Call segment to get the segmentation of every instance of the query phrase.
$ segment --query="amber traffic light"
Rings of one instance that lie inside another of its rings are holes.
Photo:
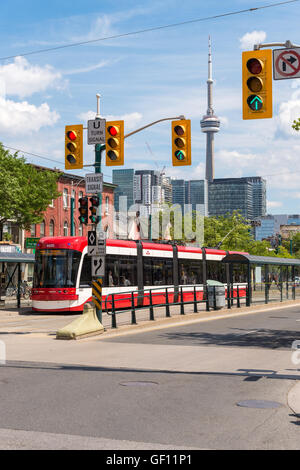
[[[242,53],[242,77],[243,99],[243,120],[252,119],[272,118],[272,49],[267,49],[263,50],[246,51]]]
[[[65,169],[83,169],[83,125],[69,125],[65,127]]]
[[[172,127],[172,162],[173,166],[178,166],[191,165],[191,127],[190,120],[184,120],[172,121],[171,125]]]
[[[106,164],[108,166],[119,166],[124,165],[124,121],[106,121]]]

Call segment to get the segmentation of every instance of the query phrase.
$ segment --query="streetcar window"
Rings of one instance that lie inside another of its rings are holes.
[[[33,285],[34,288],[43,287],[45,288],[50,287],[76,287],[76,282],[81,255],[79,251],[60,249],[50,250],[40,250],[37,252],[35,265]]]
[[[226,269],[225,264],[219,261],[210,261],[210,260],[206,262],[207,278],[209,280],[215,280],[224,283],[226,283]],[[243,281],[238,281],[241,282],[245,282]]]
[[[104,284],[105,287],[111,287],[124,286],[122,287],[137,286],[137,276],[136,257],[117,256],[113,255],[108,255],[106,258],[106,264]]]
[[[149,257],[143,259],[144,269],[144,286],[170,285],[174,284],[173,283],[173,260],[164,258],[147,258]]]
[[[91,258],[86,255],[85,254],[82,266],[81,274],[80,279],[80,287],[90,287],[91,285],[92,278],[91,269]]]
[[[203,283],[202,270],[202,261],[197,261],[189,260],[185,259],[187,260],[179,260],[179,284],[182,285],[202,284]]]

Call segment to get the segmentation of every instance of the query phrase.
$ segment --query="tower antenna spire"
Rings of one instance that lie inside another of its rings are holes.
[[[211,42],[211,38],[209,35],[208,42],[208,68],[207,91],[207,113],[200,122],[202,132],[206,133],[207,140],[206,147],[206,178],[208,182],[212,182],[214,178],[214,133],[218,132],[220,127],[220,122],[218,118],[214,113],[212,105],[213,77],[212,79],[212,55]]]

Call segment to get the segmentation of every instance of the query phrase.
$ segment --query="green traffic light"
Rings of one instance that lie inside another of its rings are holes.
[[[181,161],[184,160],[185,156],[184,152],[180,150],[177,150],[175,153],[175,157],[179,160]]]
[[[263,101],[260,96],[256,95],[250,95],[247,100],[248,105],[252,111],[258,111],[262,108],[263,104]]]

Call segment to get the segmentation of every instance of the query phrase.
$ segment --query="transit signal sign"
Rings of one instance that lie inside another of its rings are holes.
[[[178,166],[191,165],[191,124],[190,120],[183,119],[171,122],[172,136],[172,162],[173,166]]]
[[[272,49],[267,49],[263,50],[246,51],[242,53],[242,77],[243,99],[243,120],[252,119],[272,118]]]

